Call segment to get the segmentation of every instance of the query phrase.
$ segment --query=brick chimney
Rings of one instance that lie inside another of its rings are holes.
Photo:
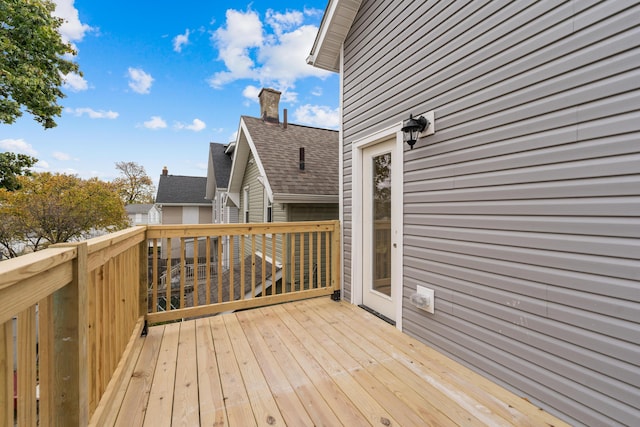
[[[279,123],[279,101],[281,92],[273,89],[267,88],[263,88],[258,95],[260,103],[260,110],[261,118],[266,122],[275,123]]]
[[[162,174],[163,176],[167,176],[168,174],[168,170],[167,166],[164,166],[162,170]]]

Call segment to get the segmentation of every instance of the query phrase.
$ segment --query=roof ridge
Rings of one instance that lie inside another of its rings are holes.
[[[293,126],[311,129],[315,129],[325,131],[336,132],[337,134],[338,130],[339,129],[322,128],[324,127],[313,126],[300,124],[289,122],[287,122],[287,126]],[[247,118],[254,119],[259,121],[263,121],[262,118],[251,116],[246,115],[242,115],[241,118]],[[281,121],[278,125],[282,125]],[[268,123],[271,124],[276,124],[274,123]]]

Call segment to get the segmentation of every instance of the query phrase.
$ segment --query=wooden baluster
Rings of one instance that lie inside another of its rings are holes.
[[[271,262],[272,266],[271,277],[272,284],[271,285],[272,291],[272,295],[275,295],[277,293],[276,284],[277,286],[276,279],[276,252],[277,234],[272,233],[271,242]]]
[[[256,241],[256,235],[252,233],[251,252],[251,263],[252,267],[251,278],[251,295],[253,299],[256,295],[256,261],[255,257]]]
[[[206,257],[206,267],[205,278],[206,276],[205,302],[207,305],[211,304],[211,237],[207,235],[206,240],[206,245],[205,249]]]
[[[172,281],[172,272],[173,268],[172,263],[172,239],[167,237],[167,254],[165,270],[165,296],[166,300],[165,305],[165,311],[171,311]]]
[[[199,244],[198,237],[194,237],[193,240],[193,291],[192,289],[193,297],[193,306],[198,306],[199,304],[198,286],[199,278],[198,269],[199,271],[199,264],[198,260],[199,252],[199,247],[198,249]]]
[[[222,256],[223,258],[222,243],[220,236],[217,241],[218,266],[217,271],[218,287],[218,294],[217,303],[223,302],[223,267],[222,260],[223,262]],[[230,253],[228,258],[232,259],[232,253]],[[231,247],[232,249],[232,244]]]
[[[179,301],[179,307],[184,309],[185,305],[185,293],[186,271],[186,258],[185,260],[186,252],[186,245],[185,238],[180,238],[180,278]]]
[[[241,267],[240,280],[240,292],[239,299],[244,299],[245,289],[245,239],[246,235],[240,235],[240,253],[242,254],[240,258]]]

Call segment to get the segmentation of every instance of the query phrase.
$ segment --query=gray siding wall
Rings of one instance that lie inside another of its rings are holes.
[[[344,222],[345,297],[351,297],[351,142],[415,114],[435,109],[437,134],[417,142],[415,150],[404,152],[404,330],[574,424],[594,425],[637,425],[640,418],[640,73],[640,8],[636,1],[489,1],[456,2],[364,1],[344,46]],[[435,315],[425,314],[407,302],[418,284],[435,289]]]
[[[239,209],[240,221],[242,223],[246,222],[244,216],[244,208],[246,201],[244,198],[244,188],[248,186],[249,188],[249,222],[256,223],[262,223],[264,220],[264,187],[258,180],[259,175],[260,177],[259,169],[252,154],[250,153],[247,166],[244,174],[243,181],[240,193],[240,205]]]
[[[294,222],[299,221],[312,221],[335,220],[339,219],[339,208],[338,204],[291,204],[289,207],[289,213],[290,221]]]

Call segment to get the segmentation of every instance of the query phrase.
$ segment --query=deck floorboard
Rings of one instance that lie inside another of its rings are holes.
[[[398,330],[367,312],[350,304],[333,302],[328,297],[301,301],[177,323],[152,327],[143,345],[122,403],[118,407],[117,424],[131,426],[224,426],[279,425],[300,426],[313,425],[338,426],[444,426],[453,425],[476,426],[560,426],[567,425],[522,398],[502,388]]]

